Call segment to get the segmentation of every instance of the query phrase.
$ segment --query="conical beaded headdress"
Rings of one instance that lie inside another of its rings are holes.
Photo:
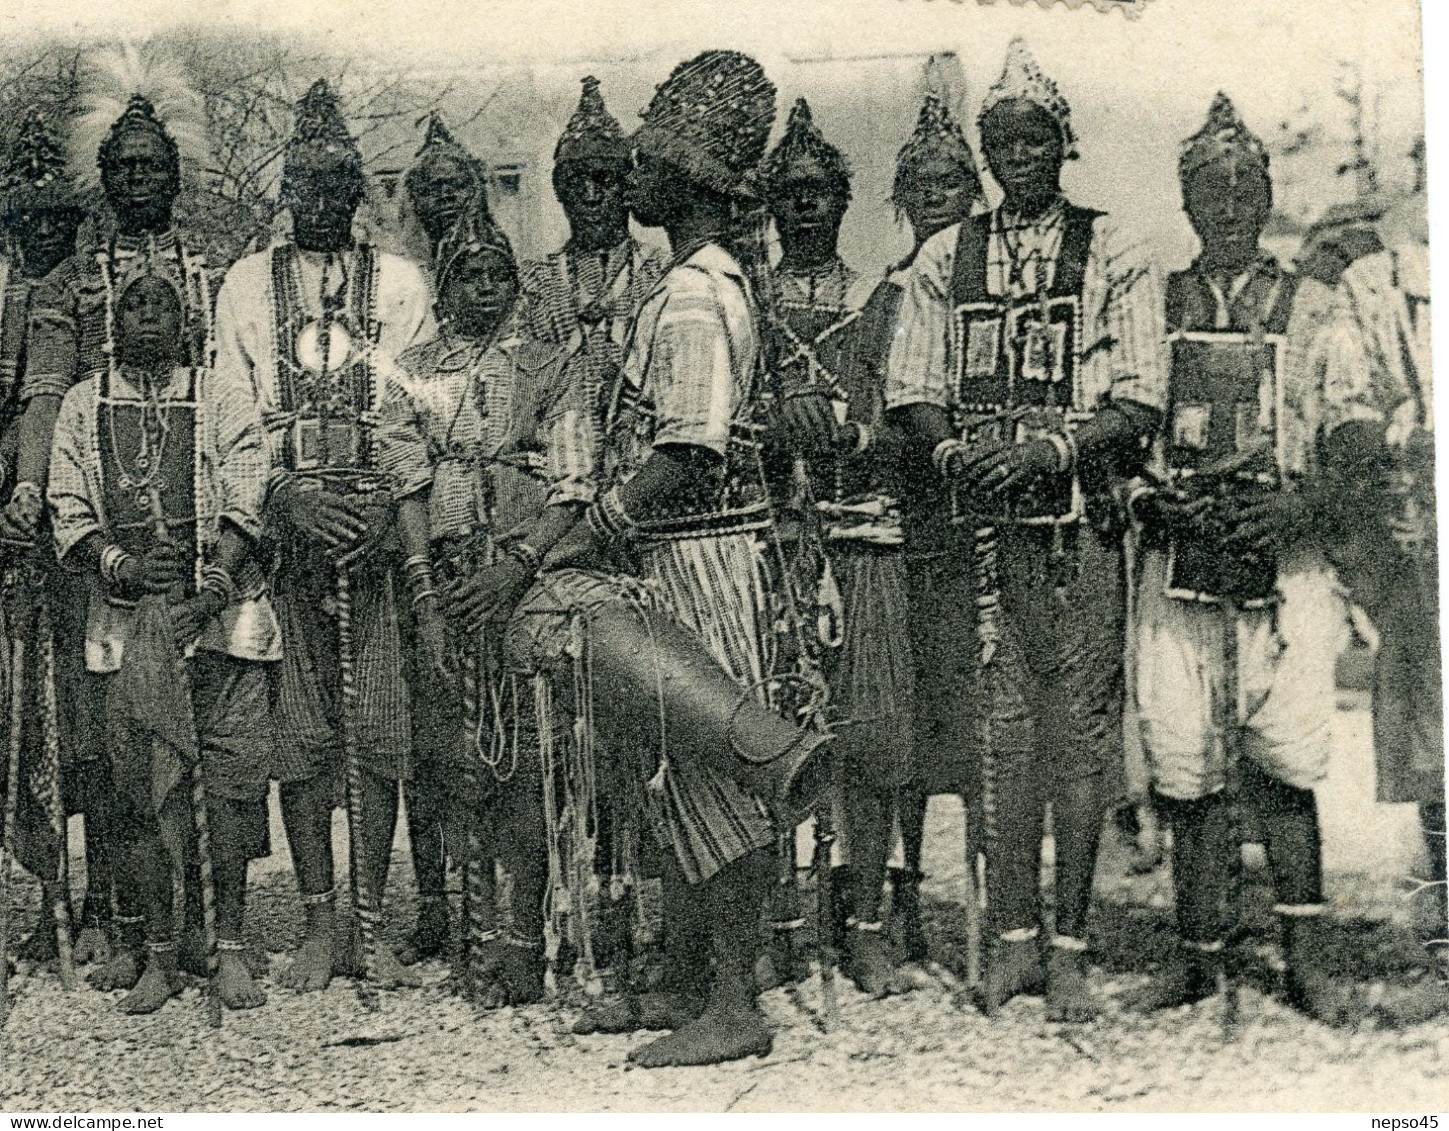
[[[1206,123],[1198,132],[1182,143],[1179,168],[1180,178],[1185,179],[1200,167],[1220,162],[1228,163],[1236,168],[1245,165],[1268,172],[1271,159],[1263,142],[1250,131],[1227,94],[1219,90],[1211,106]]]
[[[767,192],[773,195],[781,189],[789,174],[792,164],[798,160],[807,159],[817,162],[829,178],[848,199],[850,194],[850,167],[842,152],[828,141],[815,123],[807,100],[802,97],[796,101],[790,112],[784,134],[763,165],[762,176]]]
[[[1078,157],[1077,139],[1072,124],[1070,106],[1055,82],[1044,74],[1024,39],[1017,37],[1011,41],[1002,74],[998,80],[987,92],[978,120],[982,120],[1001,103],[1014,100],[1025,101],[1042,109],[1056,121],[1062,134],[1064,158],[1071,159]]]
[[[775,115],[775,87],[755,60],[738,52],[717,50],[703,53],[677,66],[641,114],[643,124],[634,136],[634,145],[677,166],[695,181],[724,195],[755,197],[754,174],[765,152]]]
[[[362,154],[346,123],[338,97],[325,79],[317,79],[296,106],[293,131],[286,147],[283,177],[284,190],[295,170],[294,162],[305,150],[333,156],[360,178],[363,171]]]
[[[628,158],[628,142],[618,121],[608,110],[601,95],[599,79],[587,75],[582,81],[582,91],[578,105],[558,140],[554,154],[555,162],[601,158],[622,160]]]
[[[8,153],[0,177],[0,211],[7,215],[44,208],[80,208],[80,203],[69,182],[66,172],[67,161],[62,140],[41,108],[32,105],[27,111],[18,134]]]
[[[429,116],[423,141],[416,152],[414,161],[404,176],[404,185],[410,197],[415,196],[421,171],[433,160],[445,157],[453,159],[469,170],[474,181],[474,204],[486,214],[490,208],[487,192],[487,170],[482,160],[468,150],[452,136],[440,112],[434,110]]]
[[[947,105],[935,93],[926,93],[914,131],[897,155],[893,197],[899,201],[909,175],[918,164],[931,157],[941,157],[956,164],[979,184],[981,179],[975,157],[960,126],[951,114]]]

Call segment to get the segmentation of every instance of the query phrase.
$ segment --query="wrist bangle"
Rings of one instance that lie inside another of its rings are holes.
[[[964,450],[966,446],[963,441],[956,439],[949,439],[941,442],[933,449],[931,460],[938,473],[944,478],[949,478],[949,471],[948,466],[951,460]]]
[[[1138,504],[1145,499],[1156,494],[1156,488],[1143,484],[1139,484],[1129,493],[1127,501],[1127,510],[1130,517],[1140,521],[1137,511]]]
[[[436,598],[437,594],[435,589],[428,587],[415,592],[411,600],[411,607],[416,610],[425,600]]]
[[[521,563],[531,573],[537,573],[542,566],[543,556],[536,548],[526,541],[520,540],[510,543],[505,549],[505,554]]]
[[[418,554],[407,558],[404,567],[408,585],[414,594],[414,605],[424,593],[435,594],[435,581],[430,559],[426,555]]]
[[[199,589],[204,592],[209,592],[220,598],[224,607],[231,605],[239,600],[239,593],[236,584],[229,571],[219,564],[212,563],[202,567],[200,578]]]
[[[864,422],[854,421],[853,423],[857,431],[854,447],[855,454],[862,454],[869,450],[874,440],[872,429]]]
[[[103,581],[112,586],[119,586],[121,582],[119,574],[125,563],[133,557],[117,544],[111,544],[103,549],[100,559],[100,571]]]
[[[1057,452],[1057,472],[1066,473],[1072,470],[1075,461],[1073,448],[1069,443],[1068,437],[1062,433],[1050,432],[1043,437]]]
[[[599,497],[589,508],[585,517],[590,528],[599,539],[607,543],[631,540],[637,532],[637,524],[626,513],[618,496],[618,488],[612,488]]]

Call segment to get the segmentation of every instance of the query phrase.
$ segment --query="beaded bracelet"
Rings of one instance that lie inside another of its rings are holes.
[[[212,593],[221,598],[224,607],[239,601],[239,592],[233,577],[227,569],[219,564],[211,563],[201,567],[199,590]]]
[[[609,543],[631,540],[638,531],[638,525],[626,513],[618,496],[618,488],[613,488],[602,495],[589,507],[585,517],[590,529],[602,542]]]
[[[119,574],[125,563],[133,557],[117,544],[111,544],[104,548],[100,557],[100,572],[103,579],[109,586],[118,587],[121,583]]]
[[[541,568],[543,561],[543,556],[536,548],[526,541],[518,540],[508,545],[505,549],[505,553],[519,562],[531,573],[537,573]]]
[[[1059,473],[1065,473],[1071,470],[1074,460],[1074,452],[1067,436],[1061,433],[1047,433],[1044,438],[1057,452],[1057,469]]]
[[[944,478],[949,478],[949,462],[966,450],[967,444],[957,439],[948,439],[940,442],[933,450],[931,460],[939,474]]]

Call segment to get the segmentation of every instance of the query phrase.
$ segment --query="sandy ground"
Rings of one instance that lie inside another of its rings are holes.
[[[1116,998],[1142,981],[1170,945],[1170,889],[1164,869],[1144,878],[1127,875],[1123,847],[1110,835],[1099,876],[1093,935],[1099,987],[1109,996],[1109,1016],[1089,1026],[1045,1023],[1039,998],[1020,999],[990,1023],[965,1002],[956,972],[962,970],[961,807],[951,798],[932,802],[926,862],[933,963],[911,995],[869,1002],[841,980],[839,1023],[831,1033],[821,1032],[819,979],[764,997],[778,1036],[770,1057],[711,1069],[644,1071],[628,1067],[625,1054],[648,1037],[574,1037],[571,1010],[550,1005],[481,1014],[443,991],[444,964],[424,964],[428,988],[383,994],[379,1013],[362,1011],[351,983],[340,979],[324,994],[302,998],[269,982],[270,1002],[260,1010],[227,1015],[220,1031],[206,1029],[200,992],[193,988],[150,1019],[123,1018],[113,1010],[115,994],[61,993],[51,973],[24,970],[11,982],[16,1000],[8,1028],[0,1036],[0,1109],[12,1111],[786,1110],[1442,1110],[1449,1099],[1449,1019],[1401,1031],[1336,1031],[1308,1022],[1271,997],[1276,950],[1269,894],[1260,884],[1250,890],[1254,944],[1262,966],[1242,993],[1241,1023],[1234,1039],[1224,1039],[1220,1000],[1149,1018],[1121,1014]],[[1371,805],[1363,791],[1364,719],[1354,712],[1342,714],[1342,751],[1324,799],[1332,906],[1329,959],[1361,980],[1389,975],[1419,954],[1407,938],[1397,876],[1414,851],[1410,812]],[[296,941],[301,919],[279,829],[276,854],[257,868],[247,933],[278,973]],[[400,851],[390,903],[390,934],[400,939],[412,921],[411,870]],[[16,890],[20,922],[33,916],[34,890]]]

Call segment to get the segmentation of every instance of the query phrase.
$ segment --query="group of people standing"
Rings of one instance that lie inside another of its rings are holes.
[[[852,170],[798,100],[773,150],[776,87],[747,55],[710,50],[674,69],[628,136],[591,77],[554,153],[553,185],[571,234],[547,259],[520,264],[487,206],[488,168],[433,118],[403,186],[431,250],[419,265],[355,238],[367,171],[334,91],[319,80],[297,106],[280,188],[292,234],[228,265],[172,219],[183,176],[176,128],[139,92],[123,103],[95,157],[106,208],[95,246],[75,248],[85,208],[51,124],[27,120],[7,169],[0,347],[8,503],[0,514],[11,713],[4,842],[45,889],[30,956],[96,964],[90,980],[132,1014],[159,1010],[195,971],[231,1010],[266,1000],[242,943],[248,862],[270,851],[265,797],[275,779],[306,925],[283,984],[311,992],[348,973],[367,993],[414,982],[409,964],[449,949],[448,865],[464,878],[459,987],[484,1005],[536,1003],[554,978],[615,971],[579,1031],[670,1030],[632,1055],[640,1065],[710,1064],[770,1050],[758,984],[800,976],[794,829],[813,812],[848,976],[872,996],[904,989],[886,924],[888,863],[898,828],[906,862],[888,884],[909,960],[925,959],[918,893],[927,796],[960,793],[985,873],[979,1004],[990,1015],[1018,994],[1044,992],[1051,1019],[1086,1022],[1101,1010],[1088,975],[1088,917],[1103,817],[1122,795],[1124,699],[1137,704],[1156,806],[1170,825],[1181,950],[1141,996],[1145,1009],[1186,1004],[1215,993],[1231,931],[1227,883],[1249,809],[1266,849],[1283,928],[1288,1001],[1323,1022],[1344,1020],[1347,1000],[1316,961],[1323,903],[1317,806],[1351,597],[1382,637],[1375,705],[1384,798],[1420,802],[1443,881],[1443,787],[1425,240],[1412,240],[1356,262],[1337,287],[1304,287],[1259,245],[1273,202],[1267,152],[1223,95],[1181,153],[1184,208],[1203,246],[1191,267],[1164,280],[1149,248],[1060,189],[1078,144],[1067,101],[1018,40],[979,114],[981,154],[1002,198],[991,208],[975,154],[944,102],[929,94],[897,160],[893,202],[913,233],[912,252],[881,279],[860,275],[838,253]],[[393,838],[404,796],[420,905],[405,954],[380,935]],[[84,814],[87,894],[73,923],[63,829]],[[339,916],[331,814],[347,808],[352,917]],[[1042,907],[1042,844],[1055,841],[1054,896]],[[635,240],[629,220],[666,233],[668,255]],[[837,816],[845,867],[828,868]]]

